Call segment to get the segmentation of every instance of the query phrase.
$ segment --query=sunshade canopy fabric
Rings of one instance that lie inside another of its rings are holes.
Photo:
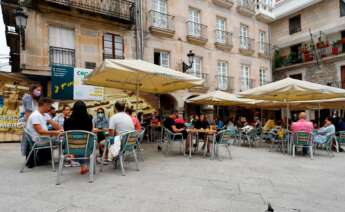
[[[343,89],[327,86],[305,81],[298,80],[290,78],[287,78],[282,80],[271,83],[252,89],[239,93],[239,96],[245,98],[262,100],[277,101],[288,101],[286,102],[295,101],[318,100],[322,99],[339,98],[345,97],[345,90]]]
[[[236,95],[221,91],[214,91],[187,100],[187,103],[199,104],[206,105],[229,106],[237,106],[254,105],[255,101],[250,99],[238,98]]]
[[[99,86],[116,88],[125,90],[138,91],[136,90],[152,93],[165,93],[177,90],[190,88],[195,86],[202,85],[203,81],[202,79],[180,72],[144,61],[140,60],[122,60],[106,59],[99,68],[98,68],[89,75],[88,75],[84,81],[86,84]]]

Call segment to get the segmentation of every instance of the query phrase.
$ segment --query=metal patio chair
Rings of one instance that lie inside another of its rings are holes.
[[[91,184],[94,180],[94,176],[96,169],[96,148],[97,138],[96,134],[86,131],[74,130],[63,132],[60,136],[63,141],[62,146],[63,151],[61,151],[59,166],[59,169],[57,175],[57,180],[56,184],[60,186],[60,180],[62,173],[64,165],[65,160],[79,160],[89,161],[89,181]],[[74,155],[74,158],[66,157],[69,155]]]
[[[33,136],[30,133],[25,127],[24,129],[22,142],[26,142],[26,144],[21,144],[27,146],[25,147],[30,149],[30,151],[27,155],[26,159],[20,170],[21,173],[24,172],[25,167],[31,156],[33,153],[34,161],[35,165],[37,165],[37,152],[42,149],[50,149],[51,153],[51,163],[53,172],[55,172],[55,163],[53,155],[53,149],[57,147],[60,151],[60,143],[57,141],[53,141],[52,137],[48,136],[38,136],[36,141],[33,140]]]
[[[336,138],[335,134],[331,134],[327,136],[326,141],[325,143],[320,144],[316,144],[319,149],[321,149],[326,150],[328,154],[330,157],[334,157],[335,156],[332,149],[333,141],[336,142],[336,146],[338,146],[337,142],[337,138]],[[316,147],[315,150],[317,149]]]
[[[120,162],[121,170],[123,176],[125,176],[124,162],[124,158],[126,153],[130,153],[133,154],[136,165],[136,170],[139,171],[139,165],[136,152],[138,147],[137,145],[138,139],[138,135],[141,135],[134,131],[129,131],[124,133],[123,133],[119,136],[121,136],[121,146],[118,157],[118,161]],[[115,164],[116,162],[117,160],[115,160]]]
[[[164,128],[164,140],[166,140],[166,155],[170,154],[169,153],[169,146],[173,144],[174,143],[180,143],[180,151],[182,151],[184,144],[183,134],[181,133],[174,133],[169,130],[166,128]],[[185,152],[182,153],[185,155]]]
[[[230,134],[230,131],[228,130],[221,130],[223,131],[219,131],[214,137],[212,149],[212,159],[218,158],[216,159],[220,160],[219,152],[219,148],[221,145],[225,146],[226,149],[228,153],[230,159],[232,159],[231,150],[231,144],[230,140],[226,139],[226,135]]]
[[[313,136],[311,133],[303,132],[296,132],[293,134],[292,149],[292,156],[295,157],[295,152],[297,147],[308,148],[311,159],[313,159],[313,150],[314,146],[313,141]]]

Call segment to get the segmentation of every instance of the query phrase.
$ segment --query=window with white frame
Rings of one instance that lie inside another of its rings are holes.
[[[200,11],[197,9],[193,8],[189,8],[189,15],[188,30],[188,34],[192,36],[199,37],[201,36],[201,26]]]
[[[228,78],[228,62],[220,60],[221,61],[218,61],[217,71],[218,71],[217,77],[218,85],[218,89],[223,90],[227,90],[228,88],[229,79]]]
[[[163,67],[169,68],[170,66],[170,53],[167,51],[155,51],[154,54],[154,64],[159,65]]]
[[[226,41],[226,20],[225,18],[217,17],[216,24],[216,42],[221,43],[225,43]]]
[[[263,31],[259,31],[259,52],[261,53],[265,53],[266,51],[265,47],[266,43],[266,33]]]
[[[74,67],[75,65],[75,34],[73,29],[66,28],[58,26],[49,26],[48,31],[49,53],[49,57],[50,65],[56,64],[72,66]]]
[[[168,28],[168,24],[167,7],[167,0],[153,0],[153,6],[152,4],[153,12],[153,24],[155,27],[164,28]]]
[[[249,47],[249,27],[247,25],[241,24],[240,27],[240,48],[244,49],[248,49]]]
[[[260,86],[265,85],[267,81],[266,76],[266,72],[265,68],[260,68],[259,73]]]
[[[246,90],[250,89],[251,85],[250,87],[250,74],[249,65],[245,64],[242,64],[241,67],[241,76],[242,74],[241,81],[241,88],[242,90]]]
[[[195,56],[193,60],[193,62],[192,66],[188,72],[188,73],[197,77],[203,78],[202,77],[202,58],[198,56]]]

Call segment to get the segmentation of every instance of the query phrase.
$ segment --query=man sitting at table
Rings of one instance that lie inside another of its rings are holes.
[[[205,117],[204,113],[203,115],[202,113],[199,120],[195,122],[194,128],[199,129],[206,129],[210,128],[210,124],[209,123]],[[200,133],[199,132],[198,137],[204,140],[205,141],[203,146],[202,149],[203,151],[205,148],[205,143],[207,139],[207,134],[205,133]],[[211,152],[210,151],[210,143],[208,143],[207,149],[207,153]]]
[[[26,124],[26,128],[31,137],[34,142],[38,141],[40,136],[56,136],[63,131],[61,127],[57,122],[53,121],[51,117],[47,114],[51,107],[52,100],[48,98],[41,98],[38,102],[38,106],[37,110],[31,113]],[[51,157],[50,149],[43,149],[38,152],[39,163],[43,163],[49,161]],[[34,165],[34,161],[32,155],[26,165],[31,169]],[[26,152],[26,157],[30,151],[30,149],[26,147],[24,151]],[[48,124],[51,125],[54,130],[48,130]]]
[[[117,113],[113,115],[110,119],[109,124],[109,135],[112,136],[119,135],[122,133],[129,131],[134,131],[135,129],[132,119],[128,114],[124,112],[125,110],[125,105],[121,102],[116,102],[115,104],[115,108],[117,112]]]
[[[164,122],[164,127],[173,133],[181,133],[183,137],[181,138],[183,139],[187,139],[187,135],[188,135],[186,130],[185,127],[179,128],[179,130],[176,126],[175,120],[177,119],[178,115],[177,111],[175,111],[169,116],[168,116]],[[189,148],[189,142],[186,142],[186,152]],[[158,150],[161,150],[160,146],[159,145]]]
[[[305,112],[301,112],[299,115],[299,120],[297,122],[293,122],[291,126],[291,129],[292,133],[299,132],[312,133],[314,126],[313,128],[313,123],[309,121],[306,121],[306,114]],[[308,148],[304,147],[303,150],[303,154],[307,154]]]

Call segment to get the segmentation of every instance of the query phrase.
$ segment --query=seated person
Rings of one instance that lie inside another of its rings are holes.
[[[275,123],[272,117],[270,117],[266,122],[262,129],[262,132],[265,133],[269,132],[271,129],[275,127]]]
[[[220,118],[219,116],[216,116],[215,119],[216,128],[219,130],[223,128],[224,127],[224,123]]]
[[[97,109],[96,114],[92,121],[93,123],[93,132],[97,134],[97,139],[99,150],[100,156],[102,156],[104,147],[101,143],[101,142],[105,140],[107,132],[108,132],[109,122],[105,114],[105,113],[104,109],[100,107],[100,108]],[[98,157],[96,161],[100,162]]]
[[[176,128],[179,129],[184,128],[186,123],[184,119],[178,115],[177,116],[175,120]]]
[[[65,131],[74,130],[80,130],[92,132],[93,129],[92,116],[88,114],[87,109],[87,108],[84,102],[79,100],[73,105],[72,113],[70,117],[64,122],[64,127]],[[80,166],[80,174],[84,174],[88,173],[89,170],[84,160],[79,160]],[[72,160],[74,157],[74,155],[69,155],[68,158],[69,156]]]
[[[327,142],[327,139],[329,135],[335,134],[336,130],[335,131],[335,126],[333,125],[332,120],[330,117],[327,117],[325,120],[325,125],[318,130],[317,129],[317,133],[314,137],[314,142],[318,144],[323,144]]]
[[[175,133],[181,133],[182,135],[182,139],[187,139],[188,134],[185,128],[186,127],[181,128],[177,128],[175,120],[176,120],[178,116],[177,114],[177,110],[170,115],[168,116],[164,122],[164,127],[170,131],[170,132]],[[189,142],[186,142],[186,150],[189,149]],[[158,150],[161,150],[161,148],[162,147],[158,146]]]
[[[127,107],[126,112],[131,118],[133,122],[135,129],[139,135],[139,133],[140,133],[142,129],[139,119],[134,115],[133,114],[133,109],[129,108],[128,109]]]
[[[48,98],[41,98],[38,102],[38,106],[37,110],[30,114],[26,124],[26,128],[32,139],[35,142],[39,141],[39,136],[57,136],[63,131],[61,126],[56,122],[47,114],[51,107],[52,100]],[[51,158],[51,154],[50,149],[43,149],[38,152],[38,157],[40,162],[48,162]],[[34,165],[34,157],[32,156],[26,165],[31,169]],[[26,156],[32,150],[28,148],[25,150]],[[48,125],[51,125],[53,130],[48,130]]]

